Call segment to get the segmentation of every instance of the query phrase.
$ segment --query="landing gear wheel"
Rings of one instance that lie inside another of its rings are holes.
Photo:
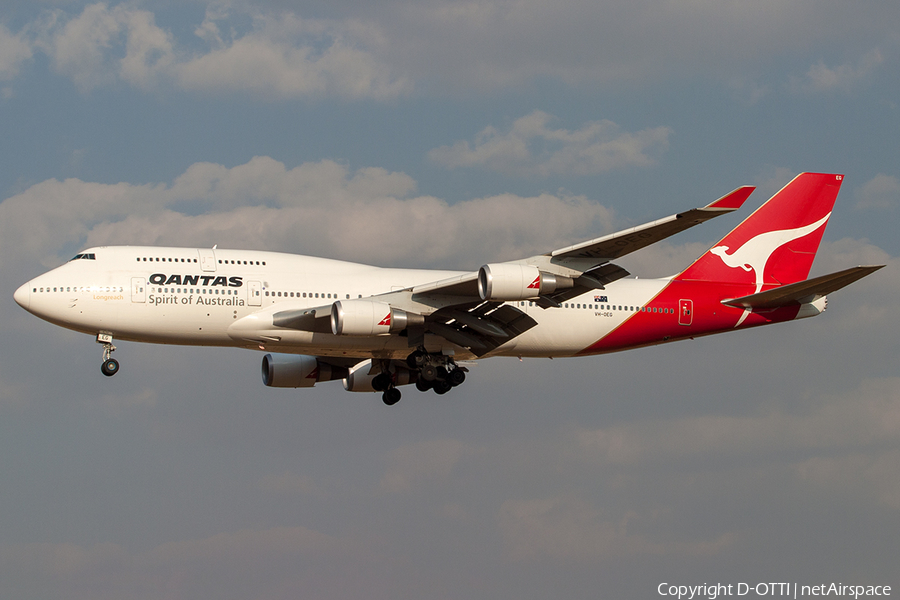
[[[386,392],[391,384],[391,376],[387,373],[381,373],[375,376],[372,380],[372,387],[377,391]]]
[[[460,385],[464,382],[466,377],[465,372],[458,368],[456,368],[449,372],[447,380],[453,387]]]
[[[406,360],[408,368],[415,370],[423,366],[425,362],[427,355],[420,350],[416,350],[409,355]]]
[[[421,392],[426,392],[430,390],[433,386],[432,382],[422,379],[418,379],[415,383],[416,388]]]
[[[439,380],[434,382],[433,390],[439,395],[442,395],[447,393],[452,387],[450,383],[443,380]]]
[[[110,358],[102,362],[101,369],[102,372],[105,376],[110,377],[116,374],[119,370],[119,364],[117,360]]]
[[[382,398],[384,403],[389,406],[393,406],[395,404],[400,400],[402,395],[400,390],[396,388],[390,388],[384,392]]]
[[[426,364],[421,369],[421,375],[424,380],[429,381],[434,381],[437,377],[438,373],[437,369],[434,365]]]

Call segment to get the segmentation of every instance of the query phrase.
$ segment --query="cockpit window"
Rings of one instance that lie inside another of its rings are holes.
[[[76,260],[82,259],[91,260],[95,260],[96,258],[94,253],[84,253],[82,254],[78,254],[73,257],[70,261],[70,262]]]

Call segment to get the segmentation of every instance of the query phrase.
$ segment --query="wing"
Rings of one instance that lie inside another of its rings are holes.
[[[744,185],[703,208],[696,208],[636,227],[553,251],[550,255],[555,258],[577,258],[600,259],[606,261],[616,259],[652,244],[718,216],[737,210],[756,188]]]
[[[629,275],[628,271],[610,261],[635,251],[718,216],[739,209],[755,188],[750,186],[743,186],[707,205],[615,233],[510,264],[537,270],[538,278],[532,281],[530,274],[523,280],[534,285],[550,275],[555,282],[553,291],[532,295],[527,299],[544,308],[553,307],[593,289],[603,289],[606,285]],[[505,300],[523,300],[523,296],[505,299],[484,298],[478,279],[484,276],[482,270],[416,286],[404,290],[416,304],[436,304],[437,308],[426,317],[423,331],[436,334],[480,356],[536,325],[536,321],[513,304],[505,304]],[[410,347],[422,338],[409,331]]]
[[[690,210],[648,223],[520,261],[514,263],[534,266],[543,272],[575,280],[573,285],[561,290],[539,295],[539,304],[543,306],[553,306],[592,289],[603,289],[605,285],[629,275],[626,270],[616,265],[609,264],[611,260],[619,258],[718,216],[729,213],[740,208],[755,188],[751,186],[743,186],[703,207]],[[423,295],[427,294],[472,297],[479,296],[478,283],[479,273],[470,273],[410,288],[414,294]]]

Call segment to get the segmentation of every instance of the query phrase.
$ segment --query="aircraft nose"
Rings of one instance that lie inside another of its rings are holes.
[[[31,291],[30,284],[26,283],[17,289],[14,294],[14,299],[19,305],[27,310],[29,308]]]

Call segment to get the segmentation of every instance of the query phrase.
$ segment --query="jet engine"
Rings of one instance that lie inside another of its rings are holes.
[[[373,380],[379,373],[369,373],[371,366],[371,361],[367,360],[354,367],[343,379],[343,386],[346,391],[355,392],[367,392],[384,391],[382,390],[376,390],[373,384]],[[418,374],[403,368],[397,368],[395,372],[391,374],[392,378],[392,382],[395,387],[415,383]]]
[[[398,332],[412,325],[424,325],[424,316],[407,312],[384,303],[367,300],[344,300],[333,303],[331,313],[331,325],[334,335],[367,336]]]
[[[540,271],[537,267],[518,264],[500,263],[481,266],[478,273],[478,289],[480,297],[484,300],[490,300],[509,301],[531,299],[547,294],[551,294],[559,289],[567,289],[573,287],[574,283],[571,278],[559,276]]]
[[[262,378],[265,386],[287,388],[313,387],[316,382],[328,381],[345,378],[348,374],[348,369],[343,367],[336,367],[319,361],[316,357],[305,355],[290,355],[266,354],[262,360]]]

